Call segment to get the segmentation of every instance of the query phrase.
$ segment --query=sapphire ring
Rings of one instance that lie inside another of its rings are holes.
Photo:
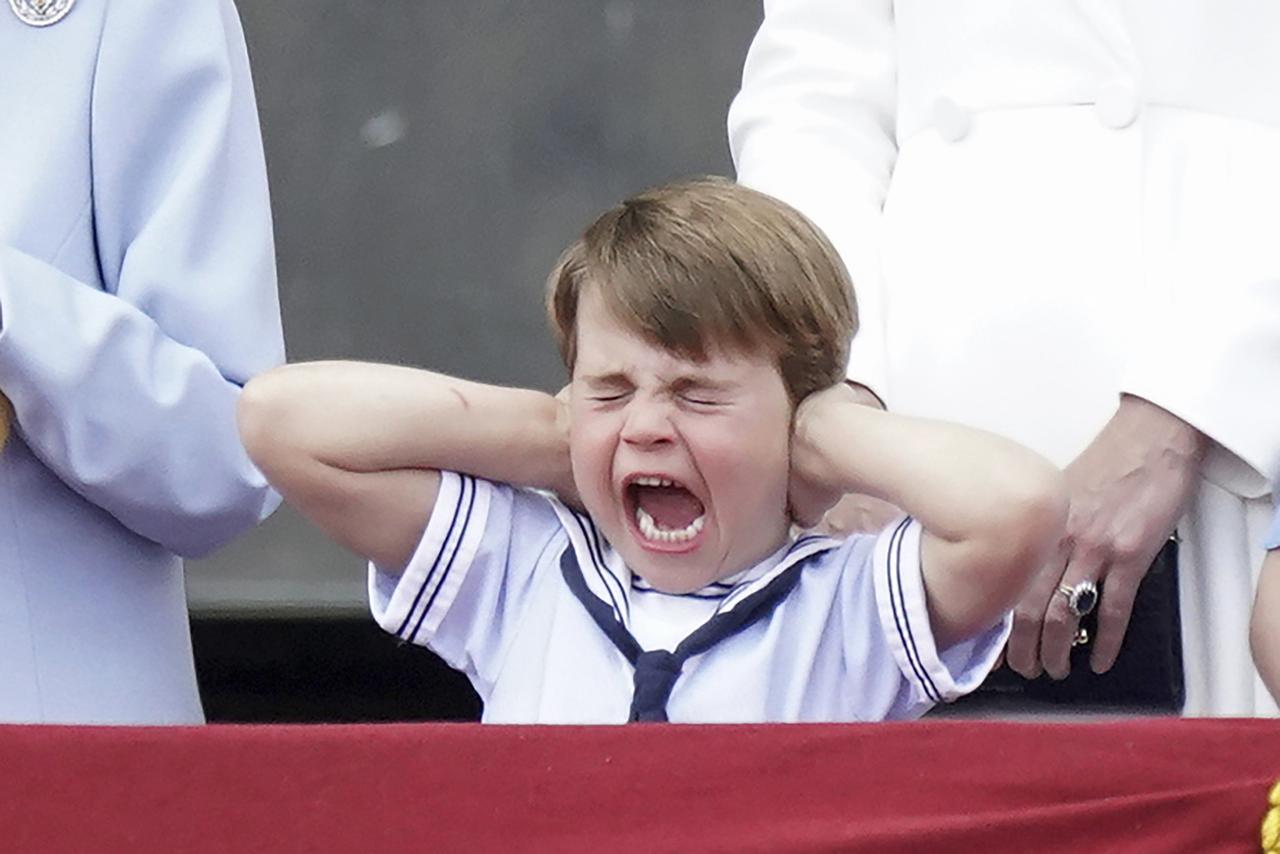
[[[1066,597],[1069,609],[1077,618],[1081,618],[1092,612],[1097,605],[1099,597],[1097,586],[1092,581],[1084,580],[1071,587],[1064,585],[1058,586],[1058,592]]]

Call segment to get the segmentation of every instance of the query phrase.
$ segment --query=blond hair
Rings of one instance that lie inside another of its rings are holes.
[[[565,366],[572,372],[576,357],[576,319],[579,300],[585,288],[596,287],[609,311],[626,327],[655,344],[692,360],[704,360],[710,348],[742,353],[764,348],[774,356],[792,403],[842,380],[845,373],[850,341],[857,328],[856,304],[850,279],[834,248],[820,231],[795,209],[769,196],[721,178],[698,178],[658,187],[634,195],[600,216],[560,257],[547,282],[547,311]]]

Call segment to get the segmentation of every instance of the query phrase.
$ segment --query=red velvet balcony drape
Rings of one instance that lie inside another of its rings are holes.
[[[1280,775],[1280,722],[1149,720],[1057,725],[938,721],[911,724],[784,726],[485,727],[473,724],[163,728],[0,727],[0,849],[16,851],[637,851],[1100,852],[1256,852],[1268,788]]]

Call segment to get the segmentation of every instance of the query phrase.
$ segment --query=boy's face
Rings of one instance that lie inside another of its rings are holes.
[[[732,355],[713,351],[705,362],[692,362],[644,340],[615,320],[592,287],[580,296],[576,325],[577,353],[571,392],[571,457],[576,485],[588,512],[631,569],[663,592],[690,592],[754,564],[778,548],[786,540],[791,404],[774,359],[767,353]]]

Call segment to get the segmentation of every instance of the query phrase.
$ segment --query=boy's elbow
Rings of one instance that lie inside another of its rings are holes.
[[[1016,479],[1007,479],[1000,489],[989,496],[985,521],[976,539],[985,558],[986,572],[998,574],[1009,588],[1022,590],[1057,549],[1065,532],[1069,502],[1064,476],[1058,469],[1045,462],[1023,470]]]
[[[1043,563],[1049,559],[1058,547],[1065,532],[1069,507],[1069,496],[1063,472],[1045,462],[1037,474],[1028,478],[1012,502],[1012,512],[1008,524],[1009,541],[1013,542],[1019,557],[1019,565],[1026,567],[1028,580]]]
[[[270,412],[272,401],[269,389],[264,388],[265,377],[260,376],[250,380],[243,388],[238,400],[236,410],[236,422],[241,441],[252,460],[257,464],[261,464],[260,458],[270,436]]]
[[[287,445],[283,440],[283,435],[288,419],[287,385],[281,382],[280,372],[287,369],[275,369],[252,379],[243,387],[237,403],[236,416],[238,432],[242,443],[250,458],[257,466],[265,471],[282,451],[287,450]]]

